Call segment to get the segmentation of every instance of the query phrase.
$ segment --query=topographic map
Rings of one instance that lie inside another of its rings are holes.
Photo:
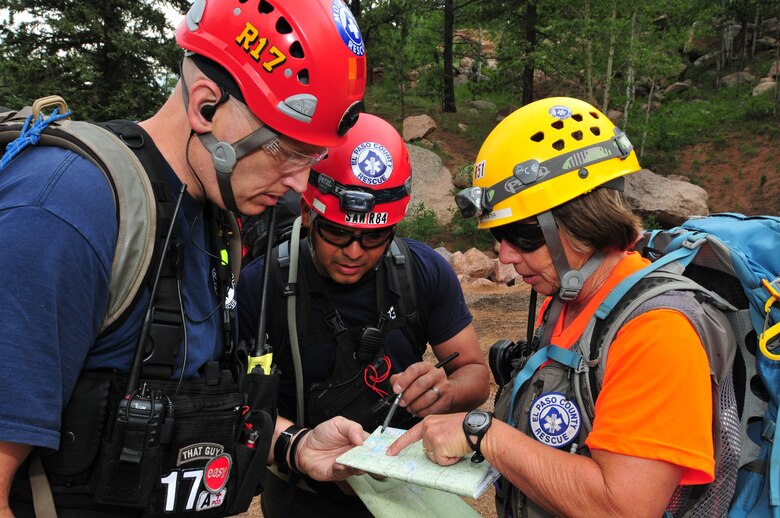
[[[337,462],[371,473],[438,490],[470,498],[478,498],[499,475],[486,461],[478,464],[470,462],[470,455],[465,456],[460,462],[449,466],[440,466],[428,460],[422,450],[422,442],[419,441],[411,445],[393,458],[385,453],[389,445],[406,431],[388,427],[383,434],[378,427],[362,446],[356,447],[340,456]]]

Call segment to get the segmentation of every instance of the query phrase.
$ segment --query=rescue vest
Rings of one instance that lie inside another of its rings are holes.
[[[769,516],[780,507],[780,462],[774,460],[773,445],[777,443],[777,402],[780,398],[780,381],[774,349],[779,346],[780,310],[772,304],[780,299],[780,265],[776,252],[780,244],[780,218],[765,216],[748,217],[737,214],[718,214],[703,218],[693,218],[676,229],[647,231],[634,247],[654,262],[620,282],[602,303],[577,342],[568,350],[540,343],[546,321],[537,331],[530,347],[522,341],[516,348],[511,381],[502,388],[496,402],[496,415],[528,433],[533,402],[542,394],[558,393],[550,403],[564,409],[576,407],[582,430],[576,437],[557,437],[572,453],[589,454],[584,446],[603,378],[610,346],[624,324],[640,314],[663,307],[683,313],[693,325],[706,351],[710,364],[713,408],[713,438],[716,464],[714,481],[710,484],[678,487],[667,506],[667,516]],[[499,516],[549,516],[512,487],[505,479],[496,487]],[[548,359],[554,361],[539,372],[538,367]]]
[[[296,298],[294,319],[288,315],[288,333],[284,341],[286,346],[304,348],[313,343],[333,340],[337,344],[334,369],[329,378],[314,386],[304,395],[302,387],[297,387],[297,397],[305,401],[304,422],[305,426],[313,426],[339,414],[358,422],[366,429],[373,429],[381,423],[389,406],[389,397],[392,393],[389,382],[389,365],[384,355],[384,336],[387,331],[399,328],[408,342],[422,359],[427,342],[417,306],[417,298],[412,261],[407,244],[401,238],[394,238],[376,271],[377,321],[374,325],[348,328],[334,306],[314,265],[308,240],[300,240],[295,283],[290,283],[290,241],[286,241],[274,250],[271,280],[274,284],[274,291],[280,295],[280,307],[286,307],[286,298]],[[322,313],[328,330],[323,333],[316,333],[310,325],[317,317],[311,310],[316,303]],[[397,426],[408,423],[411,417],[408,413],[398,412]]]

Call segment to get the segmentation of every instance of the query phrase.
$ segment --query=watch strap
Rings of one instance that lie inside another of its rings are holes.
[[[493,412],[485,412],[488,417],[486,424],[479,430],[476,433],[469,429],[466,423],[468,417],[464,419],[463,426],[464,433],[468,444],[475,453],[471,458],[471,462],[475,463],[479,463],[485,460],[485,458],[481,452],[481,443],[484,436],[492,423],[493,416]],[[476,441],[472,441],[472,436],[476,436]]]
[[[289,472],[289,468],[287,460],[287,456],[291,443],[293,437],[303,428],[296,425],[292,425],[280,433],[274,447],[274,460],[280,472],[285,474]]]

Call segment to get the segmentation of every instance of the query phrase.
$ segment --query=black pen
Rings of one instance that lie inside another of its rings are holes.
[[[393,416],[396,411],[403,393],[399,393],[394,400],[388,413],[384,421],[382,426],[381,433],[384,433]],[[454,359],[458,356],[460,352],[456,351],[440,361],[435,365],[435,368],[441,368]]]

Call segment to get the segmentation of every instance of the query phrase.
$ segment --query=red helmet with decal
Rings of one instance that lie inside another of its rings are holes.
[[[322,147],[339,145],[354,123],[361,108],[365,88],[366,66],[364,42],[354,17],[342,0],[283,1],[279,0],[196,0],[176,31],[177,42],[184,49],[212,60],[228,71],[236,81],[249,108],[264,123],[277,132],[302,142]]]
[[[405,215],[411,192],[411,168],[409,154],[403,139],[392,125],[377,116],[363,113],[347,135],[346,142],[334,148],[329,148],[327,157],[314,166],[310,172],[309,183],[303,196],[308,205],[318,214],[331,222],[348,227],[366,229],[390,226],[398,223]]]

